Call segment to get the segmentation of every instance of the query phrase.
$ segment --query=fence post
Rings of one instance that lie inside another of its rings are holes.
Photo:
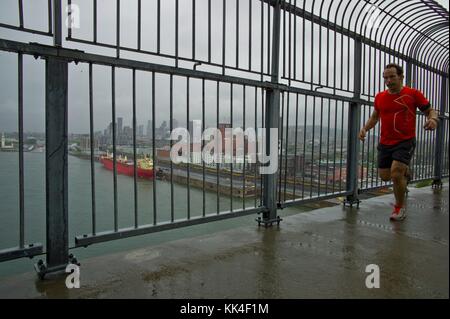
[[[436,131],[435,147],[434,162],[434,175],[432,187],[435,188],[442,188],[442,166],[444,154],[443,150],[444,142],[443,144],[445,133],[445,109],[447,101],[446,93],[447,89],[448,82],[447,77],[443,76],[442,75],[440,105],[439,110],[436,110],[439,114],[440,121]]]
[[[358,161],[359,145],[358,134],[360,126],[360,103],[355,102],[351,102],[349,110],[348,128],[347,151],[346,176],[346,191],[352,193],[347,196],[344,205],[354,206],[355,203],[359,208],[358,189]],[[356,37],[354,47],[354,98],[359,100],[361,91],[361,67],[362,43],[360,39]]]
[[[45,274],[64,272],[68,263],[77,261],[69,255],[68,234],[69,230],[68,223],[68,61],[57,57],[46,57],[45,94],[46,164],[46,264],[41,260],[34,266],[40,278],[44,278]],[[53,0],[53,18],[54,46],[62,46],[61,0]]]
[[[277,215],[277,205],[276,186],[278,171],[278,167],[276,172],[272,174],[265,174],[263,178],[264,189],[263,190],[263,204],[266,210],[263,214],[263,218],[257,218],[258,224],[263,223],[266,227],[276,221],[278,225],[281,220]],[[272,90],[267,90],[266,97],[267,104],[265,111],[265,140],[263,141],[265,144],[265,152],[270,154],[275,153],[270,148],[270,139],[271,135],[270,128],[276,128],[279,132],[280,102],[280,89],[274,89]],[[279,84],[279,65],[280,43],[280,1],[278,0],[274,3],[273,20],[273,31],[271,77],[271,83],[275,84]],[[278,148],[275,155],[278,161]],[[278,136],[279,141],[280,136]]]

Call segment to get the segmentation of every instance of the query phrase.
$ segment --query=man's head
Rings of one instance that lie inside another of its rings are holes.
[[[385,83],[385,84],[391,92],[399,92],[401,89],[403,85],[403,81],[404,77],[403,72],[403,68],[396,64],[393,63],[386,65],[383,74],[383,76]]]

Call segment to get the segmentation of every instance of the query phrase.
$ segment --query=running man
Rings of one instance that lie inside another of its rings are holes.
[[[371,116],[359,133],[359,140],[364,141],[367,132],[374,127],[381,118],[381,134],[380,141],[377,147],[378,153],[378,170],[380,177],[383,181],[388,181],[392,180],[393,184],[395,200],[394,209],[389,220],[398,221],[403,220],[406,216],[405,199],[405,195],[407,184],[407,176],[410,175],[408,166],[413,155],[416,144],[416,107],[427,116],[427,120],[424,126],[425,130],[435,130],[439,122],[437,114],[428,101],[420,91],[403,85],[404,76],[402,67],[396,64],[392,63],[386,66],[383,73],[383,78],[388,89],[375,95],[374,110]]]

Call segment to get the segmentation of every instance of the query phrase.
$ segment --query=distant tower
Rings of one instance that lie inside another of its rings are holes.
[[[1,148],[5,148],[5,146],[6,146],[4,133],[2,133],[1,142]]]
[[[122,129],[123,131],[123,119],[122,117],[118,117],[117,120],[117,126],[118,126],[117,128],[118,130],[116,134],[119,136],[121,136],[123,132]]]

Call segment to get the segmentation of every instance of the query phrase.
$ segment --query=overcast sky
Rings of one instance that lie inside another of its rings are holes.
[[[338,42],[335,49],[332,33],[327,46],[326,32],[322,32],[322,50],[319,51],[319,28],[314,29],[314,46],[311,46],[311,27],[305,24],[305,71],[298,58],[295,69],[298,78],[304,73],[307,81],[313,73],[315,82],[321,75],[321,82],[325,84],[327,69],[324,62],[318,71],[318,56],[322,55],[322,61],[326,61],[327,53],[331,57],[337,56],[336,66],[329,57],[328,76],[332,87],[336,71],[336,85],[341,86],[340,77],[342,72],[343,88],[352,91],[353,64],[347,64],[347,44]],[[45,65],[43,60],[24,56],[24,93],[25,131],[44,131],[45,80],[44,75]],[[261,48],[263,52],[263,71],[267,73],[267,35],[261,47],[260,0],[239,0],[239,67],[246,69],[249,65],[249,3],[252,3],[252,41],[251,50],[252,70],[261,71]],[[89,129],[89,105],[88,66],[81,63],[77,65],[70,63],[69,68],[69,132],[87,133]],[[0,131],[17,131],[17,55],[0,51]],[[94,66],[94,116],[95,130],[104,130],[111,121],[111,67]],[[132,126],[132,70],[116,69],[116,117],[124,117],[123,126]],[[98,12],[102,13],[98,18],[98,41],[114,45],[116,41],[116,0],[98,0]],[[136,76],[137,124],[146,126],[151,117],[151,73],[138,71]],[[161,2],[161,53],[173,55],[175,51],[175,1],[165,0]],[[121,1],[121,46],[137,48],[137,0]],[[179,55],[190,59],[192,54],[192,0],[179,0]],[[142,6],[142,24],[141,49],[151,51],[156,51],[156,0],[144,0]],[[196,0],[196,59],[208,60],[208,37],[207,0]],[[24,0],[24,19],[26,28],[47,31],[47,0]],[[222,64],[222,1],[212,0],[211,57],[212,63]],[[226,64],[232,66],[236,65],[236,0],[226,0]],[[155,83],[156,123],[158,127],[164,120],[169,122],[169,76],[157,74]],[[73,29],[73,37],[91,41],[93,37],[92,0],[72,0],[80,9],[79,28]],[[173,103],[174,117],[181,123],[186,123],[186,78],[173,77]],[[216,84],[206,80],[205,91],[206,126],[216,124]],[[190,80],[190,119],[201,119],[202,97],[201,80]],[[1,0],[0,5],[0,23],[18,25],[17,0]],[[220,104],[219,122],[230,122],[230,84],[221,84],[219,88]],[[0,28],[0,37],[25,42],[52,43],[52,39]],[[233,125],[243,125],[243,87],[235,86],[233,92]],[[246,92],[246,126],[254,122],[255,89],[249,87]],[[89,46],[72,42],[65,42],[65,46],[102,54],[114,55],[114,50]],[[324,102],[323,122],[334,126],[335,103]],[[121,57],[136,58],[150,62],[173,63],[153,56],[136,55],[122,50]],[[291,47],[291,56],[303,54],[301,40]],[[379,81],[370,84],[368,79],[366,87],[374,92],[384,85]],[[291,95],[289,119],[293,125],[295,99]],[[261,91],[257,90],[258,118],[261,122]],[[316,100],[316,124],[320,121],[320,101]],[[220,72],[220,69],[200,65],[199,70]],[[312,99],[308,99],[308,122],[312,117]],[[193,68],[193,62],[180,62],[180,67]],[[300,18],[297,22],[298,38],[303,31]],[[265,7],[264,30],[267,30],[267,5]],[[448,11],[448,1],[437,1],[443,5]],[[379,78],[379,71],[373,71],[372,78]],[[328,104],[331,108],[330,119],[327,114]],[[305,7],[311,11],[311,0]],[[291,64],[290,68],[292,76],[295,67]],[[228,74],[243,75],[229,70]],[[314,10],[317,15],[320,9],[317,5]],[[311,55],[316,60],[311,64]],[[286,75],[290,67],[286,64]],[[331,6],[336,6],[337,0]],[[347,79],[350,84],[347,89]],[[255,79],[261,78],[256,74]],[[289,36],[287,32],[286,43]]]

